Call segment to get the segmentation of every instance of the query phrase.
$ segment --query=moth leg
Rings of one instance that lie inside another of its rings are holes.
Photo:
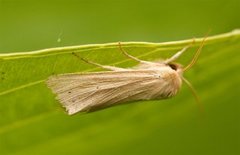
[[[165,64],[168,64],[174,61],[180,57],[189,47],[190,46],[187,46],[185,47],[181,50],[175,54],[171,57],[164,61]]]
[[[127,53],[122,47],[121,43],[120,42],[118,43],[120,51],[127,57],[140,63],[142,63],[147,64],[145,63],[149,64],[149,62],[147,61],[141,60]]]
[[[72,54],[81,60],[89,64],[99,67],[103,69],[114,71],[120,71],[127,70],[122,68],[112,66],[104,65],[99,64],[88,60],[83,58],[76,54],[77,53],[72,52]]]
[[[188,48],[192,46],[192,45],[195,41],[195,39],[193,39],[193,40],[190,44],[186,46],[171,57],[163,62],[166,64],[168,64],[178,59]]]

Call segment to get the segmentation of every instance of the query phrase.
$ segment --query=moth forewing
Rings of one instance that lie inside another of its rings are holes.
[[[97,110],[127,102],[143,100],[160,99],[166,98],[175,95],[179,88],[181,83],[180,79],[176,73],[169,68],[160,68],[157,70],[153,70],[150,68],[146,69],[139,69],[122,71],[100,72],[81,74],[66,74],[54,76],[50,77],[47,83],[54,93],[57,94],[57,98],[60,102],[66,109],[70,115],[79,112],[88,112]],[[171,82],[176,81],[178,82]]]

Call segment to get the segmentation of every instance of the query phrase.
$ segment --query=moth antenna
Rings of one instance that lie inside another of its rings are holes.
[[[118,45],[121,52],[127,57],[138,62],[142,63],[147,62],[142,60],[141,60],[127,53],[122,47],[122,46],[121,42],[118,42]]]
[[[196,62],[200,54],[203,47],[204,43],[207,38],[209,31],[203,39],[200,46],[197,50],[191,62],[184,68],[183,67],[183,71],[185,71],[191,68]]]
[[[103,69],[114,71],[121,71],[125,70],[125,69],[113,66],[103,65],[96,63],[92,61],[90,61],[86,59],[81,57],[77,54],[74,52],[71,53],[79,59],[89,64],[99,67]]]
[[[183,77],[182,78],[182,79],[190,89],[195,99],[201,113],[204,113],[204,108],[201,102],[200,101],[200,100],[196,92],[196,91],[192,85],[188,80]]]

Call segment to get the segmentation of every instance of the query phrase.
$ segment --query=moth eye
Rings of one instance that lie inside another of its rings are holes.
[[[171,68],[172,69],[176,71],[177,70],[177,66],[174,64],[169,64],[169,65]]]

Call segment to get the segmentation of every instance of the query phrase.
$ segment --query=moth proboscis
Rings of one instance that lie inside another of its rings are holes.
[[[177,94],[182,85],[182,81],[186,83],[190,88],[196,99],[199,100],[191,84],[183,77],[183,73],[194,65],[199,55],[204,43],[206,36],[195,54],[192,60],[187,66],[183,68],[182,65],[173,62],[188,49],[191,45],[185,47],[170,58],[160,62],[153,62],[145,61],[128,54],[122,47],[120,43],[118,44],[121,52],[128,58],[138,62],[140,64],[133,68],[125,68],[103,65],[87,60],[79,56],[75,53],[73,53],[75,56],[87,63],[109,71],[82,73],[63,74],[51,76],[47,81],[48,86],[57,96],[57,98],[70,115],[80,112],[90,112],[113,106],[126,103],[143,100],[152,100],[169,98]]]

